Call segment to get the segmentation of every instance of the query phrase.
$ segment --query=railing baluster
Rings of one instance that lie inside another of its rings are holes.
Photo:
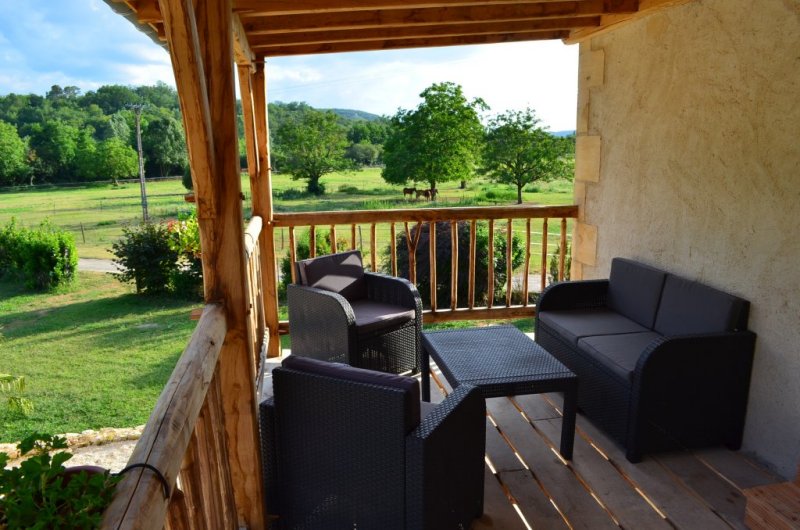
[[[376,223],[372,223],[370,229],[371,260],[372,272],[378,272],[377,261],[377,242],[376,227]]]
[[[193,530],[198,527],[192,525],[191,516],[192,512],[188,507],[186,498],[184,492],[177,488],[172,492],[167,513],[167,519],[165,527],[168,530]]]
[[[512,219],[507,219],[506,248],[506,278],[507,282],[506,289],[506,306],[510,308],[512,295],[513,265],[512,261],[513,255],[513,249],[512,245],[513,241],[513,236]]]
[[[476,251],[476,243],[477,221],[473,219],[470,222],[470,232],[469,255],[468,298],[468,303],[469,309],[473,309],[475,301],[475,285]]]
[[[547,263],[547,256],[548,250],[547,246],[548,232],[548,218],[544,218],[543,222],[542,233],[542,244],[541,267],[541,291],[544,291],[546,285]]]
[[[530,261],[531,252],[530,254],[531,236],[531,220],[529,217],[526,221],[525,254],[524,272],[523,281],[523,306],[527,307],[529,303],[529,285]]]
[[[565,261],[567,241],[567,222],[566,218],[561,218],[561,237],[560,250],[559,263],[558,280],[563,282],[565,273]]]
[[[292,283],[297,283],[296,272],[295,268],[296,258],[295,230],[295,226],[289,226],[289,239],[290,261],[290,268]]]
[[[494,219],[489,219],[488,253],[487,254],[488,258],[487,260],[488,264],[487,285],[487,307],[491,309],[494,303]]]
[[[188,527],[193,529],[204,530],[208,527],[206,517],[200,515],[203,511],[203,501],[200,486],[200,482],[198,462],[196,433],[193,433],[185,453],[180,474],[181,482],[181,488],[184,494],[184,500],[187,510]]]
[[[451,286],[450,290],[451,310],[455,311],[457,307],[458,291],[458,261],[459,257],[458,252],[458,221],[451,221]]]
[[[408,221],[405,225],[407,248],[408,246],[409,264],[409,280],[416,285],[416,253],[422,230],[422,222],[417,222],[413,239],[409,230]]]
[[[223,467],[222,463],[228,460],[227,448],[224,431],[216,428],[212,428],[211,437],[208,441],[209,450],[214,454],[214,460],[219,483],[218,495],[221,496],[223,528],[236,528],[238,518],[234,496],[232,481],[228,470]],[[216,372],[209,386],[206,403],[209,413],[209,419],[212,427],[221,425],[223,420],[222,390],[219,376]]]
[[[331,253],[335,253],[338,251],[337,246],[337,241],[336,224],[331,224],[330,229],[331,252]]]
[[[392,275],[396,277],[398,276],[397,267],[397,261],[396,238],[396,231],[395,222],[390,223],[391,242],[390,246],[391,260],[391,267]]]
[[[357,249],[356,238],[356,224],[351,224],[351,250],[355,250]]]
[[[309,228],[309,258],[316,258],[316,226],[312,224]]]
[[[435,312],[437,309],[437,297],[436,256],[436,221],[429,221],[429,262],[430,296],[431,310]]]

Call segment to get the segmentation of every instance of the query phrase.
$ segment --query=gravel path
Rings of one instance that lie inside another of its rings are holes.
[[[78,258],[78,270],[83,271],[109,273],[118,273],[119,269],[112,260],[106,259],[82,258]]]

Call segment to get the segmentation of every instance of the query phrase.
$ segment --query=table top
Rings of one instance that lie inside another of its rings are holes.
[[[469,383],[477,386],[504,385],[525,382],[569,380],[576,378],[575,374],[539,345],[514,326],[491,326],[487,327],[423,332],[422,337],[425,348],[451,383]]]

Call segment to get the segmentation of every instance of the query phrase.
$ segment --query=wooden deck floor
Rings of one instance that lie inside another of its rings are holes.
[[[558,453],[561,425],[561,395],[547,394],[487,399],[486,474],[484,516],[472,525],[472,530],[627,529],[687,529],[707,530],[744,529],[745,500],[741,491],[745,488],[782,481],[741,454],[722,448],[648,456],[638,464],[628,463],[622,450],[584,416],[578,413],[573,461],[564,461]],[[450,388],[433,364],[432,401],[440,401]],[[271,382],[268,376],[263,387],[266,394],[271,394]],[[281,361],[270,359],[272,367]]]
[[[561,395],[548,394],[487,399],[487,442],[484,516],[471,526],[473,530],[501,529],[506,530],[545,529],[692,529],[705,530],[744,529],[745,500],[741,490],[748,487],[777,482],[781,480],[738,453],[723,448],[661,454],[646,458],[638,464],[629,463],[620,448],[582,415],[578,414],[573,461],[564,461],[558,453],[561,428]],[[437,398],[441,399],[447,390],[446,381],[434,370],[440,392]]]

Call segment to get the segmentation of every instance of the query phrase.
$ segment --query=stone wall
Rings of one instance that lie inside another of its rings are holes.
[[[613,256],[629,256],[712,285],[752,301],[750,326],[758,336],[744,447],[788,478],[795,475],[800,458],[800,5],[794,0],[696,0],[681,6],[666,8],[581,44],[578,121],[578,155],[575,197],[582,210],[576,232],[574,275],[586,278],[607,277]]]

